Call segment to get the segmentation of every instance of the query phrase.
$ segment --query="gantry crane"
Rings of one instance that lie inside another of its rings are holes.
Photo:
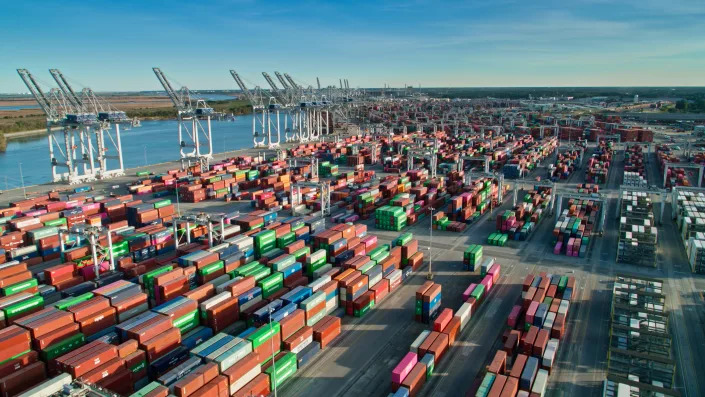
[[[91,141],[89,130],[98,123],[96,114],[83,113],[81,107],[77,105],[76,97],[67,97],[61,89],[55,88],[46,93],[41,88],[32,74],[26,69],[17,69],[18,73],[25,84],[46,115],[50,162],[53,182],[67,182],[71,185],[96,180],[95,164],[90,157],[92,151],[89,147]],[[77,140],[81,150],[80,157],[77,151]],[[55,127],[60,127],[60,131],[53,131]],[[82,163],[82,170],[77,166]],[[65,172],[59,170],[65,167]]]
[[[251,92],[247,87],[237,72],[231,69],[230,72],[239,87],[249,101],[253,109],[253,119],[252,123],[253,143],[255,148],[269,146],[272,136],[264,133],[269,124],[269,108],[265,105],[263,92],[256,86]]]
[[[124,175],[123,153],[121,145],[120,124],[128,124],[132,126],[139,126],[139,120],[128,118],[125,112],[114,109],[108,102],[96,95],[92,89],[85,87],[79,96],[59,69],[49,69],[59,87],[75,106],[88,114],[97,114],[98,123],[92,126],[92,134],[88,134],[89,139],[95,137],[95,146],[89,141],[88,146],[90,150],[88,154],[89,160],[93,165],[93,154],[96,153],[95,160],[98,164],[95,174],[98,178],[105,179],[112,177]],[[108,160],[115,160],[114,164],[108,162]]]
[[[307,90],[309,95],[304,95],[304,88],[293,79],[288,73],[283,73],[284,77],[294,96],[301,97],[300,105],[301,111],[299,119],[301,123],[300,124],[299,136],[303,138],[302,141],[311,140],[315,140],[326,134],[330,134],[330,123],[329,108],[331,104],[323,93],[317,92],[310,85]]]
[[[193,98],[188,88],[184,86],[178,91],[174,90],[171,84],[160,68],[154,67],[153,71],[176,108],[178,113],[178,135],[182,168],[189,166],[194,162],[200,164],[201,170],[208,170],[209,162],[213,157],[213,147],[211,129],[211,116],[214,112],[212,108],[208,106],[204,99]],[[201,122],[205,120],[205,127]]]
[[[271,96],[269,102],[270,119],[267,128],[270,139],[270,143],[269,147],[273,148],[278,146],[281,140],[282,132],[292,140],[297,140],[296,136],[293,137],[287,134],[297,130],[296,125],[298,122],[293,110],[295,106],[295,100],[290,91],[285,89],[283,90],[279,89],[274,81],[267,72],[261,72],[271,89]],[[271,139],[272,133],[272,127],[276,136],[276,143]],[[277,77],[283,80],[277,71]]]

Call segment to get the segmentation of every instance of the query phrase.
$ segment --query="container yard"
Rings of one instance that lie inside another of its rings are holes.
[[[641,127],[527,109],[517,101],[374,100],[352,108],[368,130],[325,132],[318,140],[284,142],[221,155],[183,167],[177,162],[130,170],[127,175],[75,186],[50,185],[3,192],[0,216],[0,395],[35,395],[71,384],[125,396],[269,395],[296,395],[449,396],[465,390],[468,395],[617,395],[625,387],[675,396],[705,393],[695,373],[705,354],[697,326],[705,283],[696,275],[705,271],[705,228],[699,228],[705,205],[704,193],[688,185],[689,171],[665,172],[671,191],[660,190],[666,163],[687,161],[632,142],[641,140],[659,145],[662,138]],[[644,354],[631,332],[625,338],[619,333],[637,326],[648,336],[650,369],[631,363],[630,355]],[[618,144],[604,138],[615,127],[624,139]],[[645,273],[638,278],[614,275],[632,271]],[[623,297],[624,291],[639,291],[633,301]],[[443,114],[456,117],[454,124],[442,121]]]

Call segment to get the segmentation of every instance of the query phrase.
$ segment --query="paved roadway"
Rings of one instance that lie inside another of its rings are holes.
[[[503,267],[500,282],[460,334],[456,343],[436,367],[435,374],[423,388],[422,396],[459,396],[470,388],[496,348],[506,317],[520,294],[520,284],[527,273],[549,272],[574,274],[578,282],[576,302],[571,308],[566,335],[559,349],[556,369],[549,378],[549,395],[566,396],[601,396],[602,381],[605,377],[612,281],[615,271],[635,272],[666,279],[664,288],[671,313],[674,353],[678,366],[676,386],[686,396],[705,395],[705,382],[698,378],[696,369],[705,366],[705,346],[702,335],[704,313],[700,292],[705,290],[705,278],[690,273],[684,249],[673,222],[669,221],[670,205],[666,208],[665,224],[661,225],[657,269],[648,269],[615,263],[617,244],[617,189],[622,179],[623,156],[619,153],[609,176],[608,189],[603,189],[609,202],[604,237],[595,239],[586,259],[553,255],[551,244],[554,218],[545,218],[526,242],[510,241],[506,247],[484,246],[484,255],[496,257]],[[417,335],[428,326],[413,321],[415,291],[425,280],[427,261],[424,267],[362,319],[344,317],[343,334],[278,391],[285,396],[308,396],[314,389],[317,395],[336,396],[382,396],[388,394],[391,370],[404,355]],[[465,288],[481,277],[461,270],[462,253],[467,244],[482,243],[494,229],[493,216],[512,206],[508,195],[503,206],[471,225],[462,234],[435,230],[433,238],[433,269],[436,281],[443,285],[443,306],[457,309],[461,303],[461,295]],[[250,209],[246,203],[230,203],[208,201],[196,204],[182,204],[182,211],[194,209],[216,212]],[[429,221],[428,217],[407,230],[414,233],[428,259]],[[124,185],[133,180],[136,170],[129,170],[129,176],[93,183],[94,189],[109,191],[112,185]],[[649,181],[662,182],[653,154],[648,163],[647,176]],[[369,231],[379,236],[382,243],[389,243],[398,233],[377,230],[371,227]],[[6,191],[0,198],[4,202],[22,199],[22,190]],[[179,166],[175,162],[141,168],[158,173]],[[584,182],[584,167],[565,182],[572,185]],[[546,165],[553,161],[553,157],[526,179],[546,175]],[[29,187],[28,192],[49,191],[57,185]],[[247,152],[219,154],[217,159]]]

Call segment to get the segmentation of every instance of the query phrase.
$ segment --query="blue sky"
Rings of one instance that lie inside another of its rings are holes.
[[[414,85],[429,86],[561,86],[705,85],[705,0],[600,0],[524,1],[502,0],[464,1],[259,1],[237,0],[182,1],[21,1],[4,1],[0,6],[0,54],[0,92],[26,92],[14,69],[24,66],[44,82],[52,81],[47,69],[58,67],[79,87],[88,86],[96,90],[149,90],[161,88],[150,67],[159,66],[171,78],[194,89],[228,89],[236,87],[227,70],[236,68],[249,84],[267,85],[260,72],[286,71],[303,84],[314,84],[318,75],[323,85],[337,83],[339,77],[348,78],[352,86],[367,87]]]

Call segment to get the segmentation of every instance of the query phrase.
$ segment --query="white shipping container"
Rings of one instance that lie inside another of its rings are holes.
[[[418,349],[420,346],[425,340],[431,332],[432,331],[426,330],[425,330],[421,332],[421,333],[414,341],[411,345],[410,347],[410,351],[416,353],[418,353]]]
[[[248,383],[254,379],[255,377],[261,373],[261,368],[260,364],[258,364],[237,380],[230,385],[230,391],[229,389],[231,395],[235,393],[244,387]]]
[[[548,377],[548,372],[543,369],[539,369],[536,375],[531,392],[536,394],[541,397],[545,395],[547,385]]]
[[[470,319],[471,318],[471,314],[472,306],[469,302],[464,302],[457,311],[456,314],[460,319],[460,324],[461,322],[460,328],[461,330],[466,326]]]
[[[325,275],[308,284],[308,287],[315,293],[327,283],[331,281],[331,279],[330,275]]]
[[[215,360],[219,365],[221,372],[232,366],[238,362],[248,354],[253,351],[252,344],[249,340],[239,340],[241,341],[221,355],[216,358]]]

